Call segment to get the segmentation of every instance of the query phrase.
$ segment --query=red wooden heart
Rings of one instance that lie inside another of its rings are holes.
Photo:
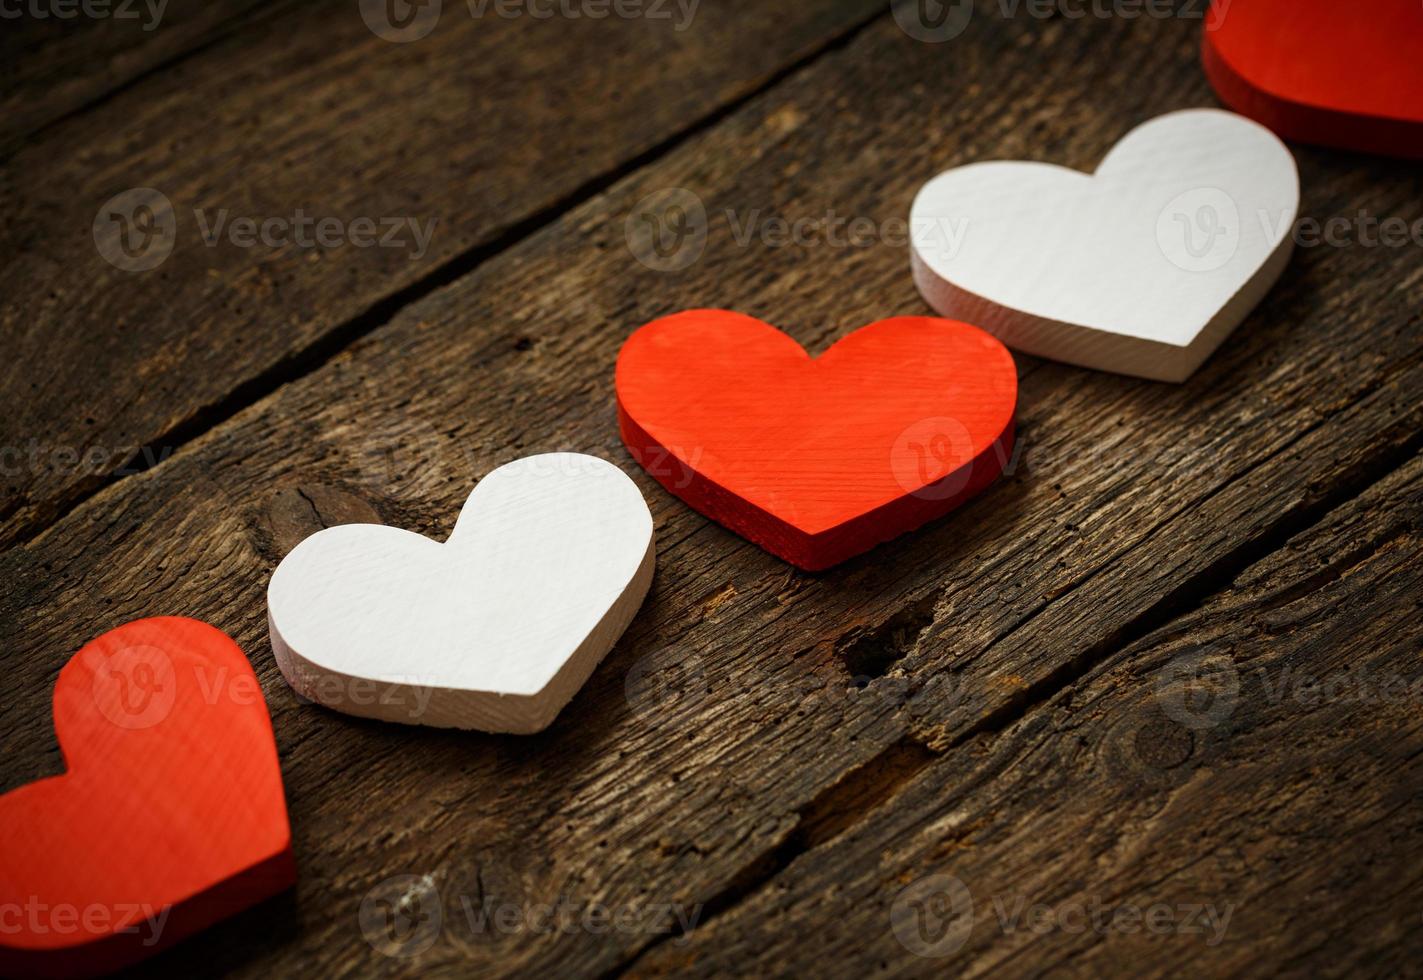
[[[68,767],[66,773],[21,786],[0,798],[0,971],[7,975],[66,976],[99,974],[126,966],[291,885],[295,877],[280,769],[267,710],[248,660],[234,642],[214,627],[184,618],[152,618],[129,623],[88,642],[61,670],[53,695],[54,728]]]
[[[664,486],[699,511],[799,567],[811,570],[826,568],[945,513],[980,491],[1000,474],[1011,452],[1018,382],[1009,350],[985,331],[953,320],[901,316],[855,330],[814,360],[790,337],[758,319],[722,310],[692,310],[649,323],[634,333],[620,353],[615,374],[622,436],[636,460]]]
[[[1286,137],[1299,141],[1409,157],[1423,157],[1423,4],[1418,0],[1369,0],[1365,3],[1334,0],[1215,0],[1204,30],[1203,57],[1206,73],[1223,102]]]

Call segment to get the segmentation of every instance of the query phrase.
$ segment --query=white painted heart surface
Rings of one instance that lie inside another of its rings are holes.
[[[1238,115],[1218,110],[1187,110],[1164,115],[1135,128],[1114,147],[1092,175],[1040,162],[994,162],[971,164],[942,173],[920,189],[911,210],[912,260],[916,284],[930,305],[941,314],[978,325],[1018,350],[1083,366],[1167,381],[1185,380],[1257,304],[1289,262],[1299,198],[1298,172],[1290,151],[1267,129]]]
[[[391,721],[525,734],[546,728],[628,626],[647,592],[654,568],[653,523],[642,494],[622,470],[603,460],[579,454],[559,453],[526,457],[487,474],[470,495],[446,544],[412,532],[380,525],[346,525],[324,529],[301,542],[277,567],[268,589],[269,633],[280,670],[297,692],[338,711]]]

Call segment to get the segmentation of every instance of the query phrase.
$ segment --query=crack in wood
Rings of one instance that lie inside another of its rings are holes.
[[[767,887],[794,862],[862,823],[875,811],[891,803],[903,788],[934,760],[972,740],[997,735],[1067,689],[1098,665],[1142,638],[1203,607],[1210,599],[1228,590],[1234,578],[1328,516],[1332,511],[1386,478],[1423,450],[1423,432],[1399,446],[1360,462],[1327,493],[1284,514],[1261,533],[1244,541],[1134,618],[1037,683],[1032,684],[947,743],[911,731],[825,789],[797,812],[797,821],[780,842],[743,867],[721,890],[704,904],[701,926],[748,900]],[[912,602],[878,627],[852,640],[852,645],[865,642],[863,663],[873,666],[888,649],[891,665],[902,657],[908,639],[910,649],[932,623],[935,595]],[[679,935],[664,936],[627,958],[603,976],[620,977],[661,944]]]
[[[864,762],[851,769],[796,811],[794,823],[777,845],[765,851],[743,866],[715,895],[700,904],[701,912],[695,927],[703,928],[711,921],[759,892],[802,856],[831,842],[865,821],[875,811],[889,804],[904,786],[941,755],[907,734]],[[603,974],[606,979],[623,975],[641,959],[665,943],[679,940],[685,933],[679,924],[618,963]]]
[[[1405,522],[1389,529],[1386,533],[1360,547],[1347,552],[1339,560],[1331,561],[1317,572],[1281,590],[1260,604],[1260,612],[1265,613],[1287,606],[1340,580],[1353,569],[1369,561],[1384,548],[1392,544],[1400,538],[1413,532],[1415,528],[1411,522]]]
[[[194,411],[144,445],[125,464],[76,483],[47,502],[31,505],[29,518],[16,527],[0,529],[3,550],[29,543],[49,527],[62,521],[89,500],[128,477],[156,468],[200,437],[276,393],[280,389],[311,374],[427,296],[472,273],[488,261],[557,222],[568,213],[725,120],[784,81],[804,71],[821,58],[847,47],[862,31],[887,15],[878,9],[767,76],[743,94],[724,103],[641,152],[592,177],[562,197],[526,216],[489,240],[457,254],[409,284],[393,292],[299,350],[284,357],[236,386],[224,397]]]
[[[932,625],[936,617],[936,609],[940,596],[936,593],[931,593],[908,604],[878,626],[868,629],[853,630],[836,642],[835,650],[855,683],[864,683],[883,676],[895,665],[917,649],[922,637]]]
[[[288,3],[258,4],[241,11],[228,26],[200,40],[190,47],[178,51],[166,58],[142,69],[133,75],[92,96],[88,100],[21,131],[6,135],[0,148],[0,164],[6,163],[22,149],[24,145],[77,118],[100,108],[146,81],[166,73],[181,64],[207,52],[252,25],[273,19],[286,10],[298,8],[300,4]]]
[[[1146,636],[1198,610],[1213,597],[1227,591],[1236,576],[1283,547],[1291,539],[1325,519],[1329,513],[1386,478],[1423,450],[1423,433],[1419,433],[1401,445],[1359,462],[1328,491],[1279,517],[1262,532],[1242,542],[1197,573],[1189,577],[1155,603],[1035,683],[1029,685],[945,744],[923,732],[926,743],[947,752],[978,736],[998,734],[1084,677],[1093,667]]]

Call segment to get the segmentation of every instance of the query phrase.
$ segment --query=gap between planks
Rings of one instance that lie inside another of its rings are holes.
[[[70,491],[55,497],[47,516],[20,526],[0,553],[30,544],[102,493],[129,477],[153,470],[209,432],[291,384],[317,371],[356,343],[391,322],[401,311],[480,268],[487,262],[553,224],[573,210],[732,116],[744,107],[812,66],[815,62],[848,46],[862,32],[888,15],[879,8],[768,75],[763,81],[623,162],[587,180],[557,200],[525,217],[488,241],[457,254],[412,283],[393,292],[304,347],[236,386],[224,397],[187,415],[150,439],[128,459],[104,474],[76,483]],[[0,523],[36,503],[26,492],[0,512]],[[206,43],[159,66],[167,68],[211,46]],[[100,105],[131,84],[126,82],[93,102]]]
[[[793,825],[779,841],[735,872],[729,882],[704,902],[698,929],[766,889],[793,863],[865,822],[871,815],[889,805],[930,763],[976,739],[992,739],[1058,697],[1097,667],[1144,638],[1194,614],[1214,598],[1230,591],[1237,576],[1284,547],[1290,540],[1323,522],[1331,513],[1388,478],[1423,451],[1423,431],[1403,444],[1360,461],[1326,492],[1284,514],[1258,534],[1243,541],[1080,654],[953,737],[945,740],[911,729],[869,759],[848,771],[795,812]],[[875,628],[855,630],[836,643],[836,656],[854,680],[855,650],[868,643],[876,647],[875,666],[883,668],[878,676],[913,650],[932,623],[940,593],[932,592],[904,604]],[[601,980],[613,980],[626,974],[650,953],[682,935],[678,929],[648,943],[601,974]],[[1262,466],[1328,421],[1324,418],[1264,460]],[[1031,616],[1012,631],[994,640],[984,652],[1031,620]]]
[[[244,10],[226,27],[157,63],[141,70],[75,107],[65,110],[25,131],[9,137],[0,153],[0,166],[6,163],[23,148],[24,144],[39,137],[60,126],[101,107],[132,88],[205,52],[254,24],[279,17],[283,13],[298,6],[291,0],[270,5],[262,5]]]

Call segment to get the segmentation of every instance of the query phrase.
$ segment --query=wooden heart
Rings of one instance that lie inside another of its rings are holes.
[[[246,657],[233,641],[212,626],[184,618],[154,618],[131,622],[88,642],[61,670],[53,694],[54,727],[68,771],[22,786],[0,797],[0,971],[9,976],[91,976],[125,967],[292,885],[295,875],[280,769],[266,705]]]
[[[1416,0],[1370,0],[1363,4],[1333,0],[1216,0],[1206,21],[1202,45],[1203,67],[1224,104],[1265,124],[1285,138],[1330,146],[1423,159],[1423,4]]]
[[[268,588],[270,635],[278,666],[296,692],[338,711],[381,720],[509,733],[533,733],[549,725],[628,626],[649,588],[654,568],[653,523],[645,502],[630,477],[608,462],[580,454],[560,453],[525,457],[488,474],[471,493],[444,545],[415,533],[380,525],[346,525],[324,529],[301,542],[277,567]]]
[[[635,459],[669,490],[697,510],[789,562],[808,570],[824,569],[948,512],[987,486],[1001,473],[1011,453],[1018,381],[1011,354],[991,336],[967,324],[926,317],[900,317],[871,324],[847,335],[814,360],[792,338],[756,318],[721,310],[692,310],[649,323],[635,332],[620,352],[615,374],[622,437]]]
[[[914,280],[928,303],[941,313],[975,322],[1016,349],[1078,365],[1165,381],[1184,381],[1256,305],[1282,272],[1291,254],[1300,187],[1293,157],[1277,137],[1256,123],[1220,110],[1190,110],[1163,115],[1133,130],[1113,148],[1093,175],[1043,163],[999,162],[971,164],[942,173],[921,188],[910,213]]]

